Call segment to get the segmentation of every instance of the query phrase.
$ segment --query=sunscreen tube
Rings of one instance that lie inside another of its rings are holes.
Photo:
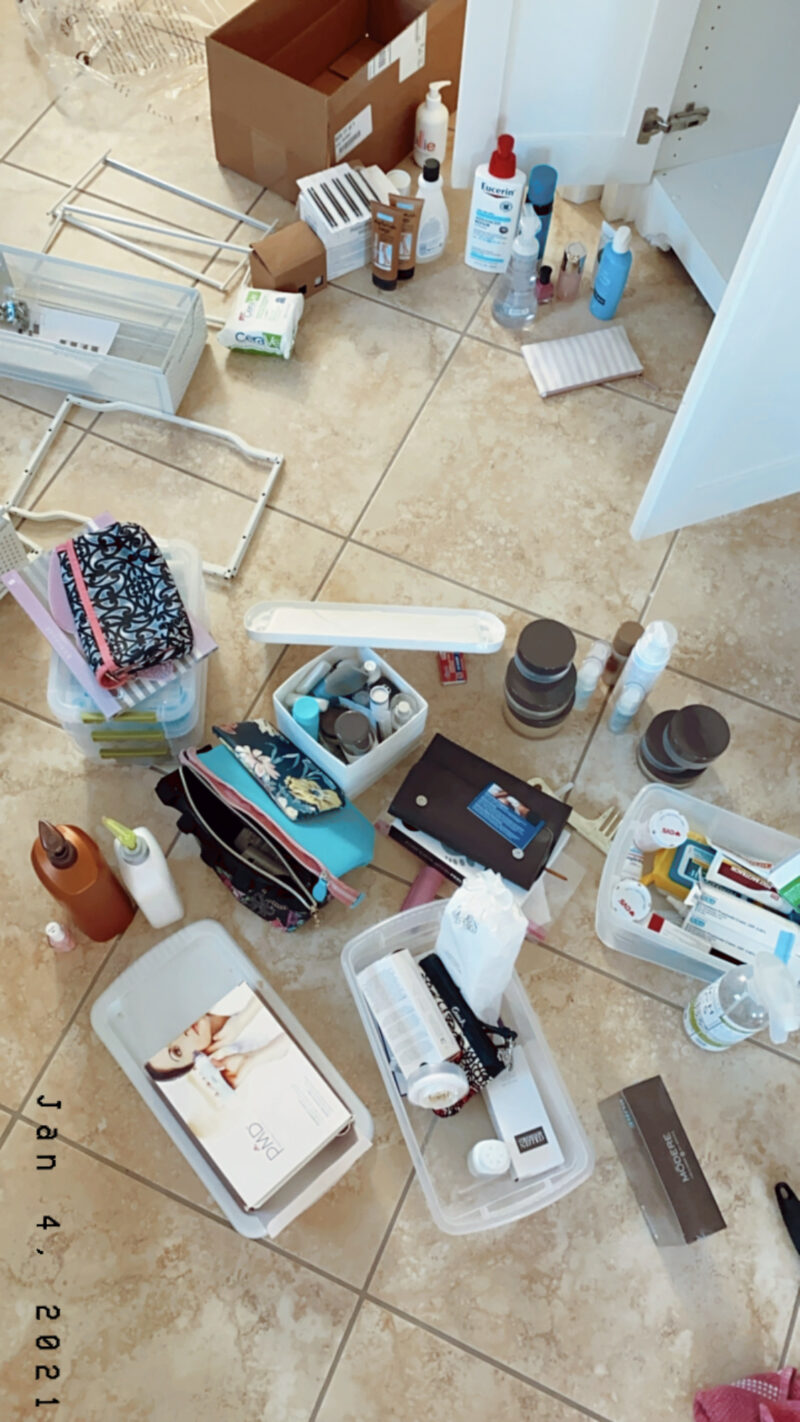
[[[397,287],[398,268],[402,215],[395,209],[377,202],[372,202],[370,206],[372,217],[371,240],[372,268],[372,282],[382,290],[393,290]]]
[[[417,239],[420,217],[425,202],[421,197],[414,198],[393,193],[389,197],[389,205],[400,213],[401,227],[398,254],[398,266],[397,275],[399,281],[410,280],[415,273]]]

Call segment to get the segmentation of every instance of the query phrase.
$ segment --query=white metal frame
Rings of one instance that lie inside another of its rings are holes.
[[[208,236],[191,230],[142,221],[109,211],[82,207],[71,200],[106,167],[248,225],[266,235],[274,229],[275,222],[265,223],[247,214],[199,195],[112,158],[106,151],[73,185],[65,197],[52,207],[48,213],[54,220],[42,250],[48,252],[65,223],[224,294],[241,278],[249,257],[249,247]],[[163,239],[173,239],[241,253],[241,258],[223,283],[149,248],[84,221],[87,217],[97,220],[155,234]]]
[[[227,565],[221,565],[203,560],[203,568],[205,573],[230,581],[236,577],[283,464],[284,455],[253,447],[232,432],[182,417],[121,401],[103,402],[80,396],[67,395],[48,425],[43,437],[33,452],[8,500],[0,504],[0,514],[17,516],[36,521],[67,520],[85,524],[91,520],[88,515],[59,510],[43,512],[25,510],[20,503],[57,436],[70,410],[77,407],[99,414],[122,411],[161,421],[219,439],[230,444],[246,458],[269,466],[268,474]],[[32,549],[37,546],[24,539]]]

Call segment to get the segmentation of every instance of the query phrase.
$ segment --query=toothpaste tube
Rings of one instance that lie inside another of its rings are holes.
[[[775,952],[790,942],[791,957],[800,960],[800,947],[797,929],[788,927],[785,920],[766,909],[707,883],[698,883],[691,891],[687,900],[689,911],[684,921],[684,929],[698,935],[737,961],[750,963],[760,951]]]

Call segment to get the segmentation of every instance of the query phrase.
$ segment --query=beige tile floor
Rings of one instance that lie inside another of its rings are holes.
[[[684,1038],[679,1014],[691,982],[603,948],[592,929],[600,856],[586,847],[581,888],[541,945],[524,948],[520,970],[598,1157],[592,1180],[551,1210],[496,1234],[453,1240],[433,1228],[338,964],[347,937],[397,910],[416,867],[400,848],[380,840],[374,866],[356,876],[366,898],[352,914],[334,906],[296,937],[277,934],[231,900],[153,796],[153,772],[87,765],[46,704],[47,651],[8,598],[0,601],[3,927],[0,1099],[0,1379],[8,1422],[33,1416],[35,1397],[57,1396],[64,1422],[269,1418],[274,1422],[475,1422],[494,1415],[557,1422],[688,1419],[695,1388],[796,1358],[799,1268],[770,1198],[775,1180],[800,1177],[796,1135],[797,1049],[748,1044],[736,1055],[706,1061]],[[621,313],[645,365],[645,378],[539,403],[513,337],[492,323],[490,282],[460,262],[467,195],[452,194],[453,239],[445,256],[395,295],[378,295],[359,272],[309,302],[291,363],[262,363],[209,342],[181,410],[286,453],[285,470],[237,582],[208,588],[210,622],[221,647],[211,665],[207,722],[270,710],[272,687],[305,655],[248,642],[242,615],[258,598],[286,597],[489,606],[508,623],[506,654],[469,661],[469,685],[442,690],[431,654],[399,652],[389,657],[430,701],[430,725],[519,774],[575,783],[572,799],[590,813],[628,801],[641,785],[633,750],[649,713],[702,698],[722,710],[733,728],[730,751],[696,788],[699,795],[800,834],[795,767],[798,756],[797,542],[800,502],[797,498],[637,546],[627,536],[631,517],[710,324],[710,313],[676,261],[636,241],[633,274]],[[161,937],[138,918],[118,943],[54,957],[41,938],[50,903],[34,883],[26,856],[41,813],[102,833],[102,813],[153,826],[193,916],[221,919],[369,1104],[376,1144],[342,1184],[270,1245],[240,1240],[94,1036],[88,1014],[98,993]],[[129,418],[75,416],[30,493],[38,508],[114,508],[166,535],[191,537],[211,559],[225,554],[258,489],[250,469],[213,447]],[[290,207],[215,164],[206,120],[167,130],[151,117],[100,140],[53,109],[9,8],[0,23],[5,116],[0,123],[0,177],[6,241],[38,248],[47,232],[46,209],[111,141],[120,156],[262,216],[287,221]],[[602,697],[544,744],[517,739],[499,714],[503,665],[519,630],[533,614],[559,616],[574,626],[580,653],[625,617],[670,616],[681,630],[674,662],[628,735],[611,738]],[[603,1128],[596,1103],[614,1089],[658,1071],[672,1090],[729,1225],[725,1232],[679,1255],[654,1248]],[[58,401],[52,391],[7,381],[0,389],[0,490],[9,490]],[[129,205],[179,223],[198,218],[185,204],[153,190],[144,202],[109,173],[89,184],[92,204]],[[594,246],[599,210],[557,203],[551,250],[574,237]],[[55,252],[138,272],[140,260],[68,232]],[[590,327],[583,304],[541,310],[533,339]],[[36,1128],[58,1116],[57,1171],[35,1171]],[[412,756],[360,800],[371,818],[383,814]],[[244,231],[208,213],[202,229],[220,238]],[[58,1322],[35,1323],[38,1304],[60,1307]],[[61,1367],[60,1379],[35,1381],[35,1366]],[[58,1351],[35,1346],[46,1329],[62,1339]],[[61,1221],[57,1230],[35,1229],[44,1211]],[[209,248],[208,264],[223,274],[228,259]]]

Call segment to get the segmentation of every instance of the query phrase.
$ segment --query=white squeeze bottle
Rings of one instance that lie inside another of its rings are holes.
[[[516,166],[513,135],[501,133],[489,163],[479,165],[475,173],[465,252],[465,264],[481,271],[505,271],[517,232],[521,205],[527,181],[526,174]]]
[[[446,153],[449,113],[441,98],[440,92],[442,88],[450,85],[451,81],[435,81],[430,84],[426,97],[416,110],[414,150],[413,154],[414,160],[420,168],[427,158],[434,158],[443,163]]]
[[[648,624],[632,650],[618,683],[620,689],[634,685],[641,687],[646,694],[653,686],[660,675],[667,665],[677,640],[677,631],[671,623],[664,621],[655,621]]]
[[[536,288],[539,243],[537,238],[542,222],[531,205],[526,203],[523,207],[519,232],[515,238],[507,272],[500,277],[492,305],[492,313],[495,320],[502,326],[513,329],[527,329],[535,319],[538,303]]]
[[[774,954],[759,952],[751,964],[730,969],[714,982],[706,986],[687,1006],[684,1013],[685,1030],[694,1044],[707,1051],[721,1051],[760,1032],[768,1023],[772,1042],[779,1045],[787,1041],[788,1034],[800,1028],[800,990],[796,978],[797,964],[793,971],[788,964],[794,935],[786,933],[779,936],[787,941],[779,945]]]
[[[119,874],[130,894],[152,927],[163,928],[184,917],[184,908],[163,852],[151,832],[145,826],[132,830],[114,820],[103,817],[103,823],[115,838],[114,847]]]
[[[449,231],[449,216],[443,193],[443,183],[438,159],[426,158],[418,182],[417,194],[424,202],[419,221],[416,261],[420,263],[436,260],[444,251]]]

